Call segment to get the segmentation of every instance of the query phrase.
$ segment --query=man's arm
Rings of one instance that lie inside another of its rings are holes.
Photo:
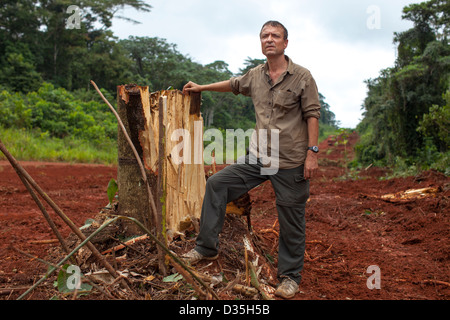
[[[318,170],[318,158],[317,154],[312,151],[308,150],[306,159],[305,163],[304,174],[305,179],[309,179],[315,176]],[[319,120],[314,117],[309,117],[307,120],[309,140],[309,146],[318,146],[319,126]]]
[[[185,94],[191,92],[213,91],[218,92],[232,92],[230,80],[226,80],[226,81],[219,82],[205,85],[199,85],[193,82],[190,82],[185,85],[183,89],[183,94]]]

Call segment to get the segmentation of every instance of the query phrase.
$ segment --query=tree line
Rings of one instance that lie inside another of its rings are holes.
[[[7,126],[25,124],[29,127],[35,127],[56,135],[66,135],[85,130],[73,128],[67,121],[68,116],[61,117],[60,113],[69,110],[64,114],[82,114],[95,116],[82,106],[90,101],[100,101],[91,94],[90,80],[93,80],[108,93],[114,104],[117,85],[134,83],[149,86],[151,92],[169,88],[180,89],[190,80],[203,83],[225,80],[244,73],[250,68],[264,62],[263,60],[249,58],[243,62],[243,67],[237,74],[233,74],[225,61],[215,61],[206,65],[199,64],[177,50],[177,46],[157,37],[137,37],[131,36],[127,39],[118,39],[111,30],[112,20],[119,8],[132,7],[138,11],[151,12],[151,6],[140,0],[114,0],[110,1],[90,0],[2,0],[0,11],[0,90],[4,91],[0,101],[0,125]],[[220,93],[203,92],[202,111],[206,127],[214,127],[223,129],[254,128],[255,120],[252,102],[246,97]],[[39,104],[37,110],[33,95],[45,100],[44,91],[50,101],[52,96],[65,100],[69,96],[76,100],[73,104],[49,102],[45,109],[51,108],[54,112],[36,111],[46,103]],[[336,117],[321,94],[322,110],[322,123],[333,128],[337,127]],[[78,6],[81,10],[79,28],[67,28],[66,23],[71,14],[66,11],[70,5]],[[109,122],[106,129],[91,129],[92,136],[101,135],[110,136],[111,126]],[[23,101],[23,109],[33,109],[27,114],[18,114],[20,108],[12,100],[18,100],[19,95]],[[85,117],[82,121],[84,128],[98,120]],[[42,125],[49,122],[53,123],[51,127]],[[17,121],[6,121],[14,117]]]
[[[391,67],[381,70],[378,77],[366,81],[368,92],[363,105],[364,116],[357,128],[362,140],[357,148],[358,161],[365,164],[395,165],[404,167],[433,168],[450,173],[450,156],[449,152],[450,138],[449,132],[450,124],[450,48],[448,42],[450,19],[450,2],[446,0],[432,0],[406,6],[403,10],[402,18],[413,22],[413,27],[407,31],[395,33],[393,41],[397,49],[395,64]]]

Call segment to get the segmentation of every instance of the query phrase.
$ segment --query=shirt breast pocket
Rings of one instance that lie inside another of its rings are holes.
[[[279,90],[275,92],[274,101],[274,107],[279,108],[280,111],[285,114],[289,113],[292,110],[297,107],[299,107],[299,98],[295,92],[282,90]]]

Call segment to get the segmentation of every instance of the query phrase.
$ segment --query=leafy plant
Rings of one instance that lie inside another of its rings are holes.
[[[55,282],[54,285],[58,290],[59,292],[64,293],[69,293],[74,292],[75,288],[74,290],[68,287],[69,282],[73,287],[77,284],[73,282],[76,281],[79,276],[81,281],[81,275],[73,275],[68,272],[69,264],[65,264],[61,269]],[[78,290],[80,293],[77,295],[79,296],[88,294],[92,289],[92,286],[86,283],[80,283]]]
[[[118,186],[115,180],[113,179],[111,179],[108,184],[107,189],[107,193],[110,206],[113,202],[116,194],[118,190]]]
[[[450,145],[450,134],[449,130],[450,126],[450,90],[446,90],[448,91],[443,96],[446,102],[445,106],[440,107],[439,105],[433,105],[430,109],[429,113],[423,115],[423,117],[419,124],[417,131],[421,133],[426,137],[428,137],[432,139],[435,145],[439,147],[440,151],[447,151]]]
[[[167,276],[164,278],[163,277],[163,282],[177,282],[183,279],[183,277],[182,275],[178,273],[174,273],[174,274]]]

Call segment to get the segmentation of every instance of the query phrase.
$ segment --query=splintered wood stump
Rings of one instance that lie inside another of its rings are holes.
[[[200,94],[184,95],[179,91],[175,90],[158,92],[150,94],[147,87],[142,87],[134,85],[118,86],[118,112],[132,141],[143,161],[162,223],[162,231],[168,238],[190,227],[191,222],[200,218],[202,204],[206,182],[203,158],[203,120],[200,113],[200,106],[201,98]],[[119,214],[134,217],[149,226],[153,221],[149,214],[149,200],[142,177],[132,152],[122,134],[119,130],[118,142],[119,154],[118,185],[119,189]]]
[[[140,132],[140,143],[143,150],[144,164],[149,171],[154,172],[163,177],[159,197],[156,202],[162,203],[162,219],[165,224],[168,238],[190,227],[192,221],[200,218],[202,205],[205,189],[206,181],[203,157],[203,120],[200,113],[200,106],[201,98],[200,94],[184,95],[177,90],[155,92],[150,95],[150,106],[144,110],[146,120],[145,129]],[[164,163],[159,162],[161,156]],[[164,150],[160,152],[162,146]],[[158,171],[162,169],[162,174]]]

